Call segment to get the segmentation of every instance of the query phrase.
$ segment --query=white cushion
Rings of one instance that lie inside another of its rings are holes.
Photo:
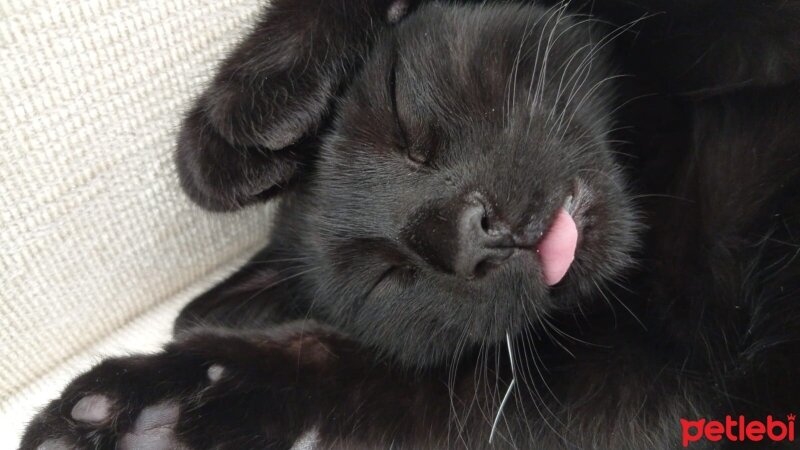
[[[5,0],[0,3],[0,421],[0,448],[15,448],[20,428],[35,406],[54,396],[68,379],[108,352],[150,350],[165,339],[175,313],[191,296],[205,289],[267,241],[271,207],[255,207],[237,214],[210,214],[191,204],[180,191],[172,162],[172,150],[181,115],[212,74],[218,61],[253,21],[263,0]]]

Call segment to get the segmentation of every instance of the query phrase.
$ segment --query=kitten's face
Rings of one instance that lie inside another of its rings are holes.
[[[305,237],[317,268],[314,273],[321,307],[344,329],[412,365],[441,363],[463,345],[498,342],[508,333],[515,334],[548,312],[592,300],[600,286],[629,264],[635,226],[634,215],[615,161],[606,141],[610,118],[608,71],[597,46],[599,38],[573,19],[532,6],[479,8],[430,5],[419,10],[380,39],[336,105],[337,116],[324,144],[312,184],[311,235]],[[569,264],[571,245],[576,245],[573,262]]]

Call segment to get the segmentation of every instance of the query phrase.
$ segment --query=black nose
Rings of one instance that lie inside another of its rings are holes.
[[[453,265],[454,272],[466,278],[473,278],[482,276],[492,269],[498,266],[512,255],[514,251],[514,241],[512,233],[508,226],[499,219],[482,197],[475,195],[468,200],[467,205],[458,218],[457,227],[457,249]]]

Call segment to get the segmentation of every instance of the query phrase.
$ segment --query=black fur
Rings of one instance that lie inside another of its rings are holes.
[[[800,411],[800,118],[800,1],[614,1],[538,5],[508,2],[454,4],[355,0],[273,0],[252,32],[232,54],[186,118],[178,143],[177,164],[184,188],[202,207],[227,211],[282,195],[273,241],[236,274],[187,306],[176,321],[176,341],[159,354],[107,360],[76,380],[32,422],[21,447],[152,448],[287,448],[307,430],[317,430],[319,448],[587,448],[608,449],[681,448],[680,419],[784,416]],[[577,257],[564,281],[550,288],[543,281],[533,247],[569,194],[575,195],[580,239]],[[510,240],[478,259],[464,264],[463,214],[482,210],[481,226]],[[491,445],[488,436],[512,373],[505,335],[513,340],[516,385]],[[106,400],[108,413],[96,424],[76,419],[93,394]],[[148,407],[165,417],[156,433],[142,425]],[[704,441],[691,448],[751,448],[741,444]],[[773,444],[794,449],[796,441]]]

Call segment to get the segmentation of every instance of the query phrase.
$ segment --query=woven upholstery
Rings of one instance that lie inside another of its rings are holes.
[[[100,353],[154,349],[168,337],[169,324],[182,304],[229,272],[268,239],[270,207],[254,207],[236,215],[207,214],[189,202],[180,192],[171,157],[181,113],[210,77],[218,60],[254,19],[261,0],[5,0],[0,3],[0,428],[0,448],[15,448],[20,428],[35,406],[56,394],[67,380],[97,360]]]

